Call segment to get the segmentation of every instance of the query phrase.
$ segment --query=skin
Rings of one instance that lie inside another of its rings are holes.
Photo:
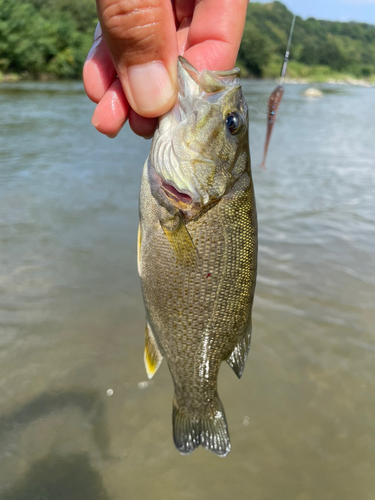
[[[152,137],[157,124],[157,118],[173,108],[177,95],[177,81],[176,64],[177,56],[182,54],[199,70],[229,70],[235,65],[244,25],[249,0],[96,0],[100,24],[95,33],[93,45],[88,55],[83,71],[84,86],[88,97],[97,104],[91,121],[98,131],[111,137],[115,137],[127,120],[135,133],[146,138]],[[133,69],[150,63],[165,69],[168,79],[165,84],[155,78],[145,78],[145,89],[134,84],[131,77],[134,73]]]

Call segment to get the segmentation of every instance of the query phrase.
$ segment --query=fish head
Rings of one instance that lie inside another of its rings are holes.
[[[185,59],[180,57],[178,63],[178,77],[179,89],[178,98],[173,109],[160,118],[158,127],[155,133],[150,154],[150,166],[156,183],[170,203],[174,205],[188,218],[206,210],[210,206],[221,199],[235,181],[249,166],[248,127],[248,111],[239,80],[239,70],[236,68],[230,71],[218,72],[204,70],[199,72]]]

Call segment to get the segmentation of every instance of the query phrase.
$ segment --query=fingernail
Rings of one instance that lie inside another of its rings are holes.
[[[132,106],[138,114],[145,116],[158,116],[160,110],[172,99],[175,94],[175,90],[167,70],[162,62],[154,62],[146,64],[131,66],[128,69],[128,76],[129,88],[133,102]]]
[[[93,43],[87,55],[86,60],[87,61],[88,61],[93,58],[94,54],[95,56],[97,52],[97,50],[96,50],[99,45],[101,41],[101,37],[100,37],[95,41],[93,41]]]
[[[99,39],[98,38],[102,36],[102,31],[100,23],[98,23],[95,30],[93,40],[93,42],[95,42]]]
[[[102,40],[102,32],[101,28],[100,23],[98,23],[94,34],[92,46],[90,49],[88,54],[86,58],[86,61],[90,60],[96,53],[96,49],[101,42]]]
[[[95,110],[92,116],[91,123],[96,129],[100,124],[100,121],[96,115]]]

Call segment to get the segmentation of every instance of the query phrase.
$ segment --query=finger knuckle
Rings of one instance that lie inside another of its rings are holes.
[[[102,12],[102,21],[107,30],[108,34],[113,38],[126,42],[127,50],[140,51],[146,49],[149,45],[152,39],[157,33],[162,23],[162,12],[159,1],[153,0],[143,3],[126,0],[113,2]]]

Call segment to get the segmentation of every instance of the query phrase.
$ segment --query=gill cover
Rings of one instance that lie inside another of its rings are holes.
[[[247,133],[247,108],[239,82],[239,69],[236,68],[230,71],[216,72],[205,70],[199,72],[186,60],[180,56],[178,63],[178,77],[179,91],[177,101],[173,109],[161,118],[153,140],[150,155],[150,162],[161,182],[191,198],[192,204],[203,206],[221,198],[239,175],[233,170],[241,149],[239,145]],[[241,125],[240,133],[233,134],[227,124],[229,115],[235,116]]]

